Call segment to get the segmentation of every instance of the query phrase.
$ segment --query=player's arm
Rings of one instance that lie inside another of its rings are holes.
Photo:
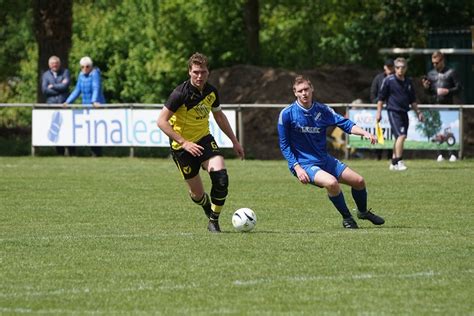
[[[382,112],[383,102],[384,101],[380,100],[378,101],[377,102],[377,107],[376,118],[376,122],[380,122],[382,117],[381,112]]]
[[[244,159],[245,155],[243,147],[242,147],[234,133],[229,123],[227,118],[223,112],[222,110],[217,110],[212,112],[215,120],[220,129],[221,129],[228,138],[232,141],[233,145],[234,152],[242,159]]]
[[[158,127],[169,137],[181,145],[182,148],[194,156],[198,156],[202,155],[203,147],[195,143],[188,141],[179,134],[173,130],[173,128],[169,122],[169,119],[173,116],[174,112],[173,112],[166,107],[163,107],[158,118],[157,123]]]
[[[414,102],[411,104],[411,108],[414,110],[419,121],[423,122],[424,121],[424,117],[423,113],[418,107],[418,106],[416,102]]]
[[[377,143],[377,139],[375,135],[372,134],[367,131],[356,125],[353,125],[352,129],[351,127],[351,134],[358,135],[366,138],[369,139],[371,144],[375,144]]]
[[[461,83],[458,78],[457,74],[453,69],[451,74],[452,76],[452,82],[453,86],[450,88],[449,89],[449,93],[451,93],[453,95],[459,94],[463,87]]]

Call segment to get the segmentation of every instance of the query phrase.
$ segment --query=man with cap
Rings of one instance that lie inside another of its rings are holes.
[[[375,103],[376,104],[378,100],[378,94],[383,81],[387,76],[393,74],[394,72],[394,64],[392,59],[386,59],[383,67],[384,71],[376,75],[373,80],[371,86],[370,93],[370,97],[371,103]]]
[[[394,73],[394,64],[392,59],[389,58],[385,60],[384,65],[383,67],[384,71],[376,75],[373,80],[371,85],[370,94],[370,99],[371,103],[375,103],[376,104],[378,100],[378,94],[383,81],[386,77]],[[381,149],[376,149],[376,152],[378,160],[382,160],[382,154],[383,150]],[[387,157],[391,158],[392,154],[391,150],[387,150]]]

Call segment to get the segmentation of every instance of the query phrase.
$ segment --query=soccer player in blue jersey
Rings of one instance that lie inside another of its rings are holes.
[[[343,218],[342,224],[344,228],[354,229],[358,227],[347,206],[339,183],[347,184],[352,187],[352,195],[358,208],[357,217],[371,222],[376,225],[384,224],[384,219],[367,209],[367,192],[364,178],[337,159],[328,154],[326,146],[326,129],[331,126],[336,126],[348,133],[362,136],[370,140],[372,144],[376,144],[376,137],[358,126],[353,122],[336,113],[327,105],[314,101],[312,97],[314,89],[309,79],[302,76],[296,76],[293,86],[293,92],[298,99],[280,112],[278,124],[279,141],[282,153],[288,162],[289,169],[298,179],[303,184],[312,184],[326,189],[330,199]]]

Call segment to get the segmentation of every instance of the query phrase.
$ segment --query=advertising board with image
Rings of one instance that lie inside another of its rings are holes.
[[[416,117],[414,111],[408,111],[409,121],[409,127],[404,147],[406,149],[441,150],[447,149],[452,150],[459,150],[460,147],[459,110],[455,109],[422,109],[425,118],[425,122],[420,122]],[[393,148],[395,138],[392,133],[386,110],[382,110],[382,119],[380,123],[384,138],[384,144],[371,145],[360,136],[353,135],[349,135],[348,142],[351,148],[384,148],[389,149]],[[362,128],[369,131],[375,135],[375,129],[376,123],[375,119],[376,113],[376,109],[349,109],[349,118]]]

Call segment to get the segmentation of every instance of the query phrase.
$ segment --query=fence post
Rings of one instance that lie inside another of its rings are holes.
[[[239,104],[237,108],[237,112],[238,130],[238,140],[242,147],[244,147],[244,133],[242,109],[241,104]]]
[[[459,159],[462,159],[463,157],[463,145],[464,141],[463,136],[463,107],[464,106],[460,105],[459,110],[459,124],[460,140]]]
[[[132,143],[129,149],[129,157],[132,158],[134,157],[134,147]],[[131,116],[133,120],[133,104],[132,102],[129,106],[131,111]]]
[[[35,146],[33,146],[33,140],[32,138],[31,147],[31,156],[34,157],[35,155]],[[35,108],[35,104],[33,104],[32,107],[32,113]],[[33,139],[33,128],[31,132],[31,136]]]

